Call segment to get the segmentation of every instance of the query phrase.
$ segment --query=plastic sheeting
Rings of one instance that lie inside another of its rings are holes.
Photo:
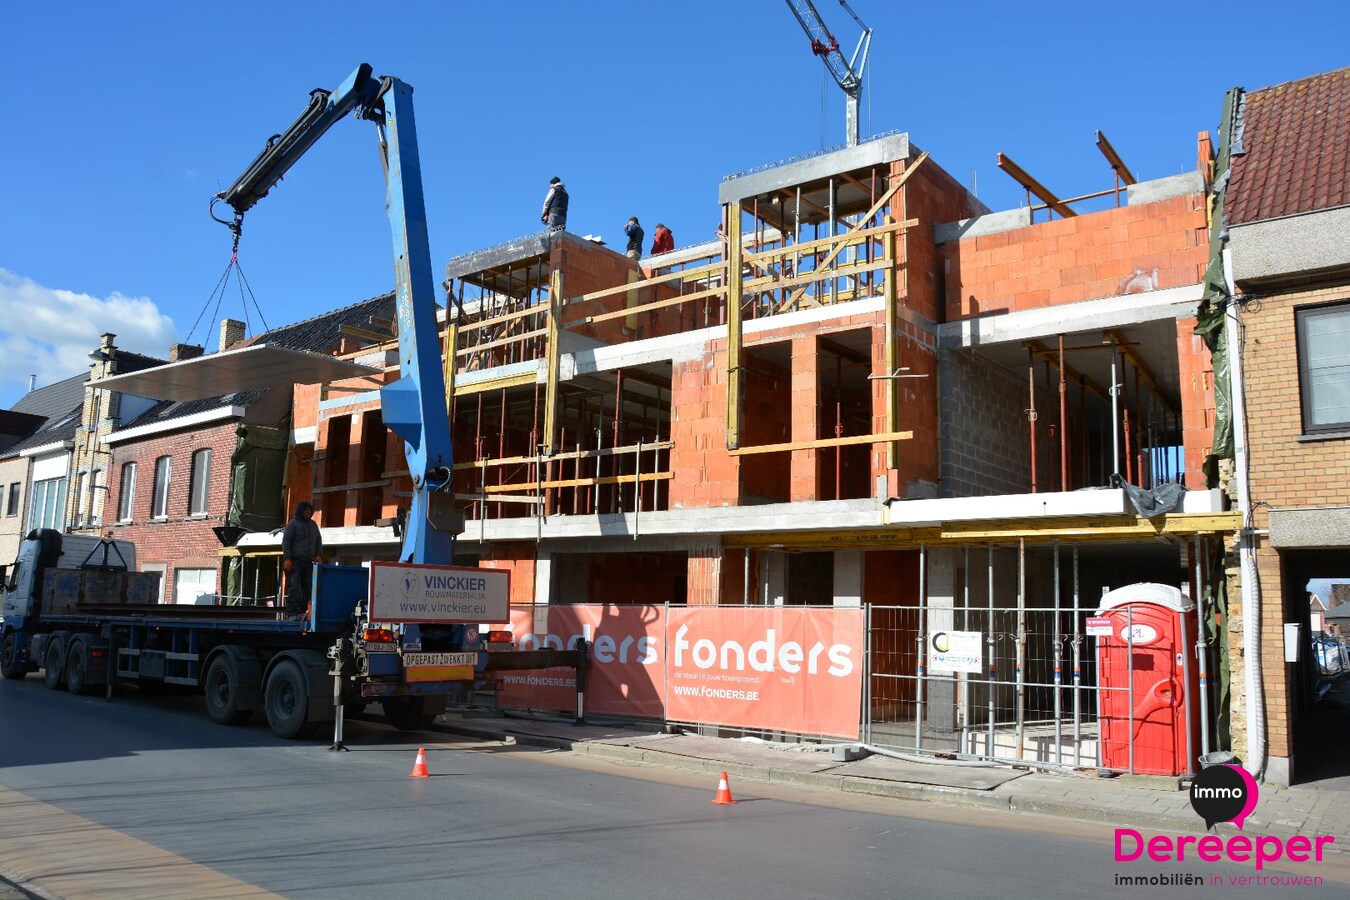
[[[1219,134],[1219,148],[1215,164],[1215,176],[1211,189],[1211,217],[1209,229],[1209,259],[1203,282],[1203,296],[1197,312],[1198,321],[1193,333],[1202,337],[1210,350],[1215,378],[1214,382],[1216,414],[1211,452],[1202,465],[1209,488],[1219,487],[1219,459],[1231,459],[1234,454],[1228,348],[1225,334],[1224,319],[1230,298],[1222,259],[1224,202],[1233,148],[1233,136],[1239,128],[1241,89],[1234,88],[1225,96]]]
[[[284,526],[286,518],[284,486],[290,429],[288,420],[277,426],[241,425],[237,431],[237,444],[231,458],[230,502],[225,524],[241,527],[247,532],[270,531]],[[234,597],[253,591],[255,578],[245,585],[245,558],[234,557],[229,560],[225,580],[225,594]]]
[[[1111,479],[1112,486],[1123,490],[1140,516],[1150,519],[1177,510],[1181,505],[1187,489],[1182,485],[1174,482],[1167,482],[1150,489],[1141,488],[1128,483],[1118,474],[1112,474]]]

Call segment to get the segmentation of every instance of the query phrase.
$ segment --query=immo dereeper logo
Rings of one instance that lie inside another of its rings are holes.
[[[1207,830],[1212,830],[1220,822],[1232,821],[1238,829],[1243,829],[1246,819],[1254,810],[1259,798],[1259,788],[1252,775],[1239,765],[1222,765],[1201,770],[1193,779],[1190,788],[1190,803],[1197,814],[1205,821]]]

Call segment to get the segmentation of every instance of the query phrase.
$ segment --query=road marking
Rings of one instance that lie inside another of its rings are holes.
[[[16,791],[0,786],[0,873],[24,887],[53,897],[104,898],[133,898],[137,900],[156,898],[254,898],[279,896],[252,885]]]

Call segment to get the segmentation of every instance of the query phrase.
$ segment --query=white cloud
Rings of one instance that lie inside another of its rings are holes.
[[[0,383],[0,407],[9,408],[27,389],[30,375],[36,375],[36,386],[44,386],[89,371],[89,353],[98,348],[102,333],[115,333],[118,348],[163,358],[176,338],[174,323],[147,297],[129,297],[115,292],[104,298],[46,286],[0,267]]]

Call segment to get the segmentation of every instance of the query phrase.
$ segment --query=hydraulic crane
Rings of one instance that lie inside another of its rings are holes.
[[[813,53],[821,58],[829,72],[846,96],[846,145],[855,146],[860,140],[860,121],[859,108],[863,85],[863,78],[869,55],[872,30],[865,25],[845,0],[839,0],[840,5],[863,30],[851,57],[845,60],[836,37],[828,30],[811,0],[785,0],[810,40]]]
[[[440,354],[436,334],[434,290],[411,87],[394,77],[373,77],[371,65],[361,64],[335,91],[312,90],[307,108],[283,134],[271,136],[261,152],[232,186],[212,199],[234,209],[233,222],[213,217],[232,228],[237,244],[244,214],[266,195],[331,126],[349,113],[376,124],[386,181],[386,207],[393,238],[400,366],[400,378],[381,389],[382,421],[403,440],[413,486],[412,498],[403,528],[400,561],[447,565],[452,562],[454,537],[462,528],[462,519],[454,507],[451,477],[453,459]]]

